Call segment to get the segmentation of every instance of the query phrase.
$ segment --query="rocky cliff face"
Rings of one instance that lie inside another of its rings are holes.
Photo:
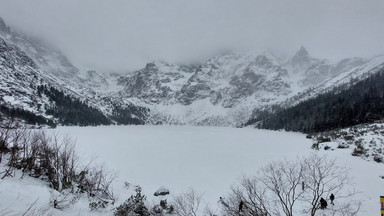
[[[183,84],[193,75],[193,71],[195,70],[194,66],[184,66],[172,65],[162,62],[155,62],[151,63],[148,63],[145,68],[135,72],[131,75],[118,78],[118,84],[123,85],[124,89],[120,93],[121,97],[133,98],[131,97],[137,98],[147,103],[153,103],[157,104],[162,103],[172,103],[177,93]]]
[[[147,64],[145,68],[125,76],[118,79],[118,83],[124,87],[118,94],[123,98],[136,99],[143,102],[153,110],[157,110],[156,114],[154,118],[171,119],[171,123],[186,124],[207,124],[208,121],[215,125],[220,124],[233,124],[241,109],[243,113],[249,111],[256,101],[267,99],[272,100],[276,97],[289,95],[292,92],[288,80],[289,75],[286,69],[282,68],[273,56],[260,54],[261,55],[246,55],[228,54],[213,58],[198,66],[194,65],[186,66],[167,64],[163,62],[155,62]],[[236,116],[232,116],[227,118],[230,113],[236,113]]]
[[[143,69],[119,78],[119,84],[125,87],[119,93],[122,98],[136,99],[146,104],[156,113],[152,117],[169,123],[188,124],[194,124],[235,125],[247,120],[254,109],[262,109],[282,102],[302,92],[306,91],[355,68],[367,63],[368,61],[361,58],[355,58],[345,59],[337,63],[331,63],[327,60],[311,57],[305,48],[301,47],[299,51],[291,58],[284,61],[280,61],[272,55],[266,52],[248,55],[228,54],[215,57],[197,66],[186,66],[172,65],[161,62],[150,63]]]
[[[31,58],[30,58],[22,51],[16,46],[9,44],[7,44],[1,37],[0,39],[0,50],[1,66],[14,70],[16,70],[18,66],[23,68],[27,68],[36,69],[37,65],[35,64]]]
[[[27,104],[35,108],[35,102],[32,98],[28,97],[24,97],[35,87],[36,83],[40,82],[41,78],[36,71],[37,67],[33,60],[29,57],[17,47],[6,43],[1,37],[0,40],[0,96],[1,94],[0,102],[8,101],[11,105],[20,104]],[[15,100],[19,98],[22,100]]]

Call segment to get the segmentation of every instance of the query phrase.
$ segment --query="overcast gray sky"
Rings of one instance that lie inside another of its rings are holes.
[[[165,60],[173,63],[199,61],[210,57],[224,50],[236,50],[253,51],[268,49],[284,55],[293,55],[303,44],[312,55],[331,59],[354,56],[366,56],[384,53],[384,0],[102,0],[0,0],[0,15],[11,28],[21,30],[43,38],[57,45],[69,58],[74,64],[101,70],[130,70],[144,67],[145,63],[154,60]]]

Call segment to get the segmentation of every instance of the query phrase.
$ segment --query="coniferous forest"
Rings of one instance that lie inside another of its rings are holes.
[[[313,132],[325,131],[354,125],[364,123],[370,123],[384,119],[384,68],[377,73],[372,75],[367,79],[360,81],[346,89],[335,88],[328,92],[311,99],[302,102],[292,107],[269,114],[264,113],[257,118],[249,120],[246,125],[254,124],[259,128],[276,130],[283,129],[288,131]]]
[[[51,120],[39,115],[37,115],[27,110],[26,110],[19,108],[10,108],[2,104],[0,106],[0,113],[11,118],[16,118],[23,119],[27,124],[36,125],[47,125],[51,127],[55,127],[56,126],[54,122]]]
[[[127,125],[141,125],[146,123],[141,119],[146,119],[145,114],[150,111],[149,110],[148,108],[137,107],[132,105],[132,106],[123,107],[115,106],[114,107],[111,118],[113,120],[118,124]]]
[[[59,119],[59,123],[63,125],[78,125],[82,126],[91,125],[108,125],[111,123],[109,119],[98,110],[95,108],[91,107],[84,103],[79,100],[75,99],[52,87],[42,86],[38,86],[37,90],[39,95],[43,94],[47,96],[51,102],[54,102],[52,106],[46,107],[46,114],[51,115],[56,118]]]
[[[94,126],[101,125],[119,124],[128,125],[132,125],[145,124],[144,119],[146,118],[146,114],[149,110],[146,108],[138,107],[131,105],[132,106],[121,107],[117,105],[114,105],[111,115],[107,116],[96,108],[90,106],[76,98],[69,95],[51,86],[39,85],[37,88],[37,97],[46,97],[51,102],[50,105],[45,105],[45,114],[52,116],[54,120],[50,119],[45,116],[39,115],[21,108],[10,108],[4,104],[0,104],[0,116],[19,119],[23,120],[26,123],[32,125],[47,125],[54,128],[57,124],[62,125]]]
[[[113,109],[112,115],[108,117],[104,115],[101,111],[86,104],[75,98],[69,96],[53,87],[42,86],[38,86],[37,90],[37,94],[41,96],[43,94],[47,96],[51,102],[54,102],[52,106],[46,108],[46,114],[51,115],[58,119],[61,125],[78,125],[82,126],[93,125],[109,125],[113,123],[113,121],[119,124],[128,125],[132,125],[144,124],[145,114],[148,110],[144,108],[132,106],[128,106],[124,108],[115,105]]]

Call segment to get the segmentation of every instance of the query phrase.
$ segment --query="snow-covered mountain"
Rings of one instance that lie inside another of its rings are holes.
[[[2,107],[14,108],[28,111],[36,115],[61,122],[55,116],[47,113],[47,109],[55,109],[60,106],[63,109],[67,108],[65,104],[59,105],[59,98],[52,98],[52,95],[43,94],[42,88],[52,88],[50,92],[54,91],[63,93],[63,97],[68,97],[66,104],[70,99],[71,102],[82,103],[86,109],[90,108],[104,116],[114,122],[121,123],[129,119],[138,122],[144,122],[147,109],[138,107],[127,101],[123,101],[119,98],[114,97],[108,89],[117,89],[113,86],[117,77],[104,75],[92,70],[82,70],[72,65],[66,57],[58,51],[34,39],[29,38],[22,34],[12,32],[9,27],[5,25],[4,21],[0,17],[0,103]],[[81,112],[87,112],[91,110],[81,110],[76,114],[81,116]]]
[[[268,109],[274,105],[285,106],[291,105],[323,92],[334,86],[350,82],[352,77],[358,80],[365,77],[369,73],[382,67],[384,62],[383,56],[370,59],[356,58],[348,58],[335,63],[322,59],[311,57],[305,48],[301,47],[299,51],[291,58],[284,60],[280,60],[267,52],[262,52],[255,54],[227,54],[215,57],[199,65],[184,66],[172,65],[162,62],[151,62],[143,69],[119,78],[119,84],[125,86],[118,94],[123,98],[135,99],[152,110],[150,118],[155,122],[159,121],[177,124],[218,125],[238,125],[247,120],[251,115],[252,111],[256,112],[261,110]]]
[[[1,103],[11,107],[18,107],[51,118],[46,112],[45,108],[55,104],[45,96],[37,97],[37,87],[43,85],[49,85],[101,112],[113,122],[125,123],[119,120],[123,116],[136,119],[141,122],[153,124],[163,123],[174,124],[235,126],[245,122],[253,115],[261,110],[269,109],[274,106],[289,106],[328,90],[334,86],[364,78],[384,66],[384,56],[379,56],[371,59],[355,58],[350,58],[334,63],[324,59],[319,59],[311,56],[305,48],[301,47],[297,53],[290,58],[282,60],[267,52],[262,52],[247,54],[229,53],[214,57],[200,64],[188,65],[178,65],[160,61],[156,61],[149,63],[142,69],[122,75],[111,75],[74,66],[61,52],[46,45],[36,40],[14,32],[0,18],[0,77]]]

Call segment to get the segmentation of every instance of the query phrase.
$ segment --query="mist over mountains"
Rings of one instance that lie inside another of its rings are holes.
[[[1,73],[0,85],[2,116],[12,116],[23,119],[30,124],[90,125],[111,124],[169,124],[192,125],[238,126],[256,117],[261,113],[293,106],[301,102],[326,92],[335,87],[365,79],[379,71],[384,66],[384,55],[371,58],[347,58],[335,63],[328,60],[312,57],[305,47],[301,47],[294,56],[284,59],[278,58],[269,52],[263,51],[245,54],[230,52],[211,58],[200,64],[181,65],[158,61],[149,62],[146,66],[139,70],[124,74],[100,73],[94,70],[88,70],[75,66],[61,52],[23,34],[16,33],[0,18],[0,67]]]

